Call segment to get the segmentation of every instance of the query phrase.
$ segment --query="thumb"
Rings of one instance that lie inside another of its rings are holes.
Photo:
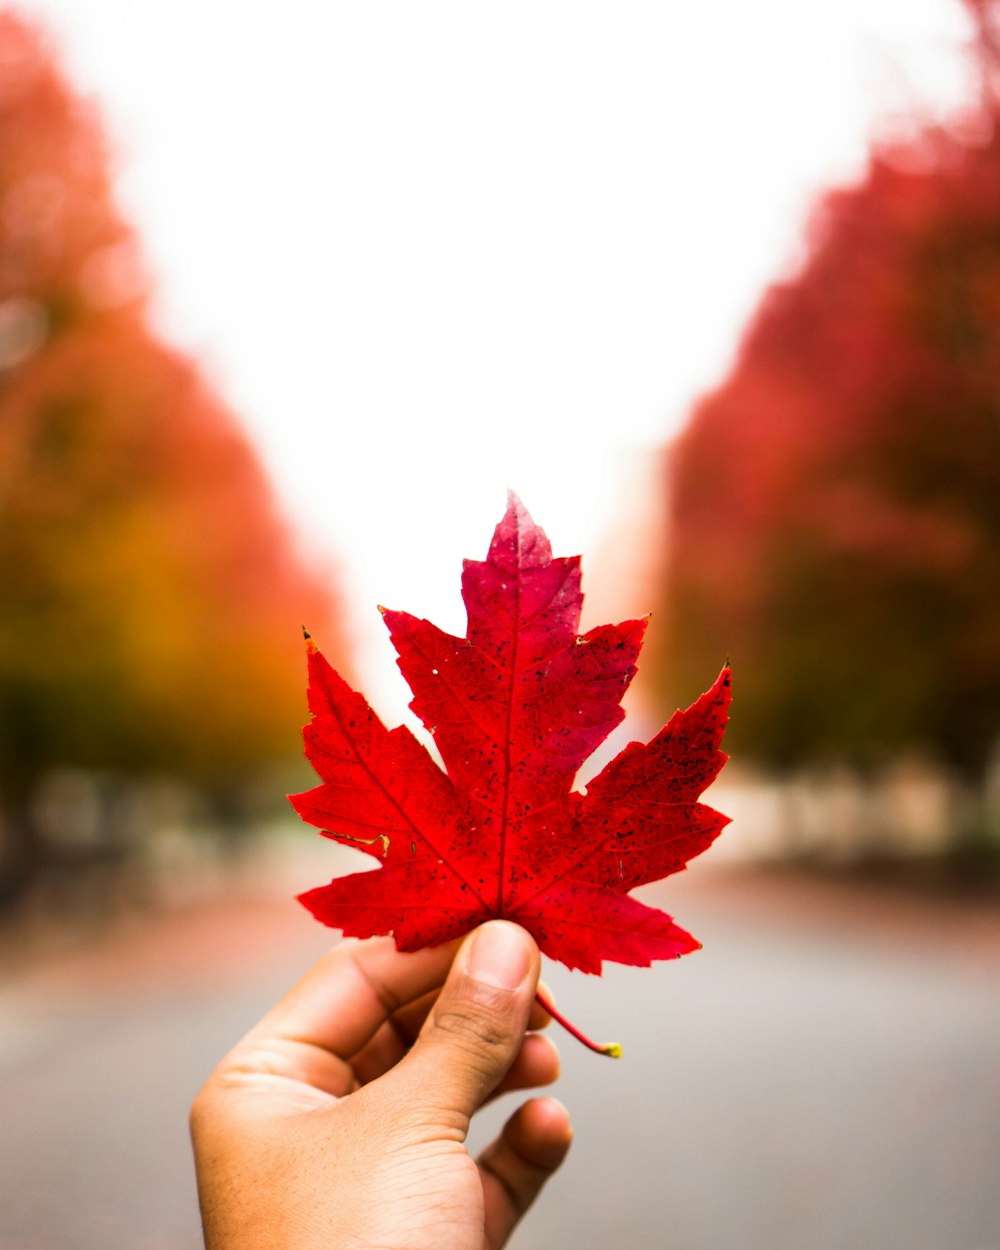
[[[394,1069],[394,1080],[409,1084],[402,1096],[417,1100],[426,1111],[452,1123],[456,1112],[467,1121],[500,1081],[521,1048],[539,975],[540,957],[534,941],[523,928],[508,921],[490,921],[475,930],[460,947],[445,984],[418,1039],[406,1059]]]

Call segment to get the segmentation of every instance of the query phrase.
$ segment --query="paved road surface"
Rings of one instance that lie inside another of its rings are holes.
[[[578,1136],[570,1160],[512,1244],[524,1250],[1000,1250],[1000,914],[873,890],[792,879],[720,876],[703,869],[648,893],[705,941],[700,954],[654,970],[611,969],[602,981],[548,971],[561,1005],[582,1027],[623,1041],[626,1056],[618,1063],[592,1056],[567,1039],[559,1093],[573,1111]],[[0,1249],[5,1250],[198,1250],[200,1242],[186,1138],[185,1107],[216,1059],[326,943],[325,934],[284,900],[242,900],[120,928],[112,938],[27,963],[7,953],[0,989]]]

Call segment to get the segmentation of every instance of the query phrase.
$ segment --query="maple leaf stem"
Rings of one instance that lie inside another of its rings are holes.
[[[619,1043],[599,1043],[590,1039],[565,1018],[539,991],[535,997],[544,1010],[572,1036],[594,1052],[613,1058],[620,1058],[622,1051]]]

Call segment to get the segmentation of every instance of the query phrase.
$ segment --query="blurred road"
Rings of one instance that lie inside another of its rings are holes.
[[[587,1031],[623,1042],[622,1061],[604,1060],[563,1039],[564,1073],[557,1091],[573,1112],[578,1137],[569,1161],[512,1244],[526,1250],[1000,1250],[1000,913],[870,888],[784,877],[719,875],[701,867],[646,894],[700,936],[706,949],[683,961],[651,970],[610,969],[602,981],[547,969],[562,1008]],[[186,1135],[186,1106],[217,1058],[327,943],[327,935],[285,897],[237,899],[124,925],[97,941],[38,957],[8,949],[0,963],[0,1242],[2,1250],[194,1250],[201,1246]]]

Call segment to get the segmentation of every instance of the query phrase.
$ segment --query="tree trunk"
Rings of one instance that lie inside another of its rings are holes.
[[[0,909],[9,908],[25,891],[40,869],[42,857],[41,833],[32,811],[33,786],[21,784],[0,789]]]

